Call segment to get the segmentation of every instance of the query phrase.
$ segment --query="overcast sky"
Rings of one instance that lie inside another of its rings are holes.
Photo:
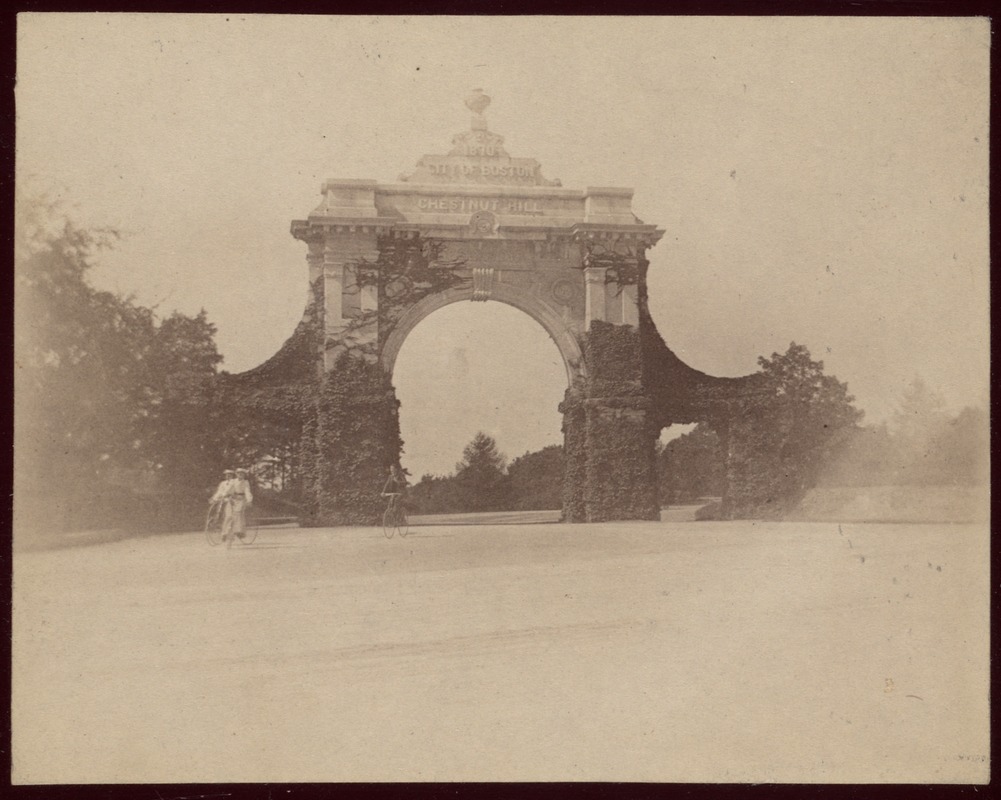
[[[544,174],[568,187],[633,187],[635,213],[667,231],[651,255],[650,306],[663,337],[688,364],[713,375],[753,373],[757,358],[801,342],[851,389],[870,422],[884,420],[917,373],[954,408],[988,402],[988,124],[989,24],[983,19],[723,18],[401,18],[98,14],[23,14],[18,17],[17,176],[59,194],[82,224],[120,227],[129,236],[93,275],[98,285],[131,294],[162,312],[208,310],[228,371],[250,369],[277,351],[300,317],[307,292],[305,246],[289,236],[289,224],[317,206],[321,181],[335,177],[394,182],[424,154],[447,152],[452,135],[470,126],[463,98],[478,86],[494,99],[485,116],[512,156],[539,159]],[[557,349],[533,320],[502,303],[463,303],[441,309],[417,327],[402,348],[394,378],[401,401],[406,464],[413,473],[448,473],[477,429],[492,433],[510,458],[562,439],[558,412],[566,377]]]

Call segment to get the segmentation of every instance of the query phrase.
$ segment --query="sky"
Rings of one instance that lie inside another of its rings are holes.
[[[470,126],[463,98],[480,87],[493,99],[485,117],[513,157],[538,158],[544,175],[570,187],[632,187],[634,213],[666,231],[650,255],[650,310],[665,340],[686,363],[711,375],[734,376],[756,371],[757,359],[801,343],[851,390],[870,423],[887,420],[915,375],[944,397],[951,410],[988,403],[988,212],[989,22],[978,18],[666,17],[661,18],[389,17],[31,13],[18,16],[16,180],[58,197],[79,224],[116,227],[126,238],[94,268],[93,282],[156,306],[158,313],[208,311],[227,370],[237,373],[261,363],[278,349],[301,317],[307,290],[306,246],[290,237],[289,224],[310,214],[328,178],[365,178],[393,184],[425,154],[446,153],[452,136]],[[493,435],[509,458],[561,441],[559,405],[567,380],[558,352],[538,323],[512,308],[492,302],[448,305],[419,324],[402,347],[393,378],[400,398],[405,466],[414,474],[448,474],[478,429]]]

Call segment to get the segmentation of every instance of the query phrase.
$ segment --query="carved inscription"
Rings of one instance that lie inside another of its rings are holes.
[[[417,206],[419,210],[455,213],[465,213],[479,211],[491,211],[501,214],[508,214],[531,215],[543,213],[541,201],[515,198],[496,198],[452,197],[444,196],[442,197],[421,197],[417,199]]]
[[[534,183],[539,171],[539,164],[474,164],[451,161],[443,161],[436,163],[424,163],[432,175],[455,177],[512,178],[522,178],[529,179]],[[490,144],[489,145],[469,146],[465,149],[487,150],[491,148]],[[484,152],[475,155],[493,155]]]

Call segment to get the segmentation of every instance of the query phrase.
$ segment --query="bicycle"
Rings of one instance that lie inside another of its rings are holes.
[[[402,493],[385,493],[389,497],[389,501],[383,517],[383,532],[387,539],[391,539],[395,533],[399,533],[401,537],[405,537],[409,531],[409,525],[405,508],[399,498]]]
[[[230,532],[223,530],[226,526],[225,499],[210,504],[206,518],[205,531],[208,542],[212,546],[218,546],[223,540],[223,536]],[[235,540],[245,545],[252,544],[257,538],[258,529],[253,519],[252,512],[247,514],[249,519],[242,538],[230,533],[227,543],[230,547]]]

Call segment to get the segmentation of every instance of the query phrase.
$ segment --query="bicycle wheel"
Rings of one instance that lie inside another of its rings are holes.
[[[409,531],[409,526],[406,511],[401,506],[397,510],[396,524],[395,526],[401,537],[405,537]]]
[[[383,531],[386,538],[391,539],[395,532],[395,506],[391,505],[384,511],[383,522]]]
[[[219,545],[222,541],[221,534],[221,519],[222,515],[220,510],[216,505],[209,508],[206,519],[205,529],[206,537],[210,545],[215,546]]]
[[[237,537],[240,542],[245,545],[251,544],[256,540],[258,532],[258,527],[252,523],[246,527],[243,538]]]

